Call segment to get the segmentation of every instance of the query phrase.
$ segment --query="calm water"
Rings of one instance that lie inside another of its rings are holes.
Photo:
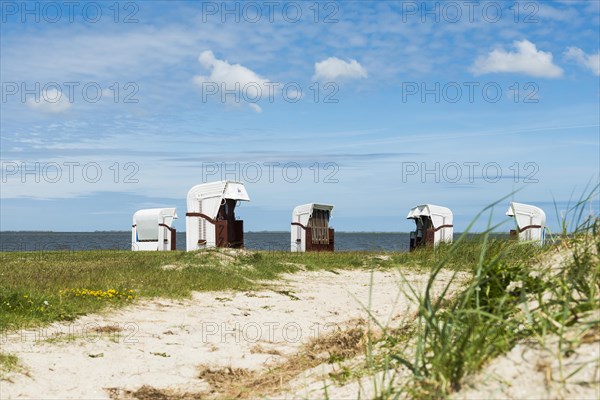
[[[116,249],[129,250],[131,245],[131,232],[0,232],[0,251],[26,251],[81,250]],[[335,232],[335,251],[408,251],[409,236],[407,233],[353,233]],[[290,232],[245,232],[245,248],[256,250],[290,250]],[[185,233],[180,231],[177,235],[177,250],[185,250]]]

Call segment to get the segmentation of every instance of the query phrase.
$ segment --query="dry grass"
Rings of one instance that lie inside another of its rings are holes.
[[[111,399],[126,400],[199,400],[198,394],[191,393],[187,393],[175,390],[167,389],[157,389],[147,385],[145,385],[134,391],[130,390],[124,390],[117,388],[110,388],[106,390]]]
[[[168,389],[158,389],[145,385],[135,391],[125,391],[113,388],[107,390],[112,399],[162,400],[185,399],[252,399],[279,393],[288,388],[288,384],[305,371],[323,364],[328,364],[341,361],[353,357],[366,350],[366,346],[370,333],[364,320],[355,320],[345,329],[339,328],[336,332],[313,339],[303,347],[301,351],[287,358],[282,362],[266,370],[253,370],[229,367],[221,368],[214,368],[203,365],[198,368],[198,378],[206,382],[211,386],[208,391],[196,393],[183,393]],[[256,351],[265,352],[263,348],[254,347]]]
[[[364,320],[358,320],[353,323],[351,328],[339,329],[334,333],[321,337],[315,338],[305,345],[300,352],[289,357],[283,362],[265,371],[258,371],[236,368],[212,368],[202,365],[199,370],[199,378],[204,380],[210,384],[211,391],[201,396],[218,399],[239,398],[254,398],[277,393],[285,390],[288,383],[305,371],[325,363],[332,363],[353,357],[360,353],[365,351],[369,333]]]
[[[268,354],[272,355],[281,356],[282,354],[279,350],[275,349],[268,349],[263,346],[259,344],[254,346],[250,349],[250,353],[253,354]]]
[[[101,326],[93,328],[92,331],[98,333],[109,333],[107,334],[121,332],[122,330],[123,329],[118,326],[114,325],[104,325],[106,326]]]
[[[597,325],[585,331],[583,335],[581,337],[579,341],[580,344],[586,344],[600,342],[600,326]]]

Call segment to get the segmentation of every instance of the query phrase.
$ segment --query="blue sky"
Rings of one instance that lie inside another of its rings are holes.
[[[453,209],[456,229],[463,230],[480,209],[518,189],[512,199],[544,207],[552,231],[557,229],[554,200],[560,211],[590,183],[598,182],[600,167],[600,1],[566,1],[532,2],[425,2],[421,1],[351,2],[199,2],[155,1],[115,2],[1,2],[0,62],[2,87],[1,140],[2,177],[0,230],[44,230],[67,231],[128,230],[132,214],[139,208],[176,206],[181,217],[175,227],[184,231],[185,195],[194,184],[225,178],[244,180],[252,201],[238,209],[247,230],[288,230],[292,207],[309,201],[335,204],[333,226],[343,231],[409,231],[413,224],[404,217],[412,206],[429,202]],[[504,221],[508,199],[496,208],[493,221]],[[488,222],[482,219],[475,227],[481,230]]]

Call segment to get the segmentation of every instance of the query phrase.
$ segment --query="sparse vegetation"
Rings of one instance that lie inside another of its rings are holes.
[[[199,398],[216,399],[254,399],[276,394],[287,389],[290,381],[296,378],[305,371],[324,363],[333,364],[365,352],[367,333],[366,321],[358,320],[349,329],[339,329],[330,334],[315,338],[303,346],[300,352],[284,359],[284,361],[263,371],[229,367],[219,368],[200,366],[198,370],[198,378],[203,380],[210,384],[210,391],[195,393],[181,393],[170,389],[160,390],[147,385],[135,391],[126,391],[126,395],[138,399],[195,399]],[[117,389],[112,389],[112,398],[120,398]]]
[[[0,353],[0,380],[4,380],[8,373],[12,372],[18,369],[19,363],[18,357],[12,354]]]

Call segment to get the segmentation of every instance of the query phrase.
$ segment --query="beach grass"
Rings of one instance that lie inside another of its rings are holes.
[[[465,378],[479,371],[486,362],[509,351],[518,343],[528,339],[542,345],[551,334],[558,338],[558,354],[559,362],[583,342],[583,337],[598,341],[600,329],[598,314],[600,307],[600,219],[592,215],[584,218],[583,210],[599,191],[596,186],[569,210],[563,218],[574,218],[560,225],[574,227],[568,235],[563,231],[549,239],[550,244],[543,247],[511,241],[500,242],[490,239],[488,232],[482,235],[479,248],[461,244],[465,236],[441,252],[425,253],[415,256],[427,259],[432,267],[428,284],[424,292],[408,285],[405,295],[412,297],[419,306],[414,323],[402,328],[414,333],[409,340],[392,331],[379,340],[386,348],[380,356],[369,350],[368,357],[372,376],[379,370],[394,374],[401,369],[408,370],[409,378],[397,385],[393,377],[378,386],[377,398],[445,398],[462,388]],[[450,288],[452,280],[441,293],[434,293],[433,284],[440,271],[450,269],[471,271],[472,277],[466,286],[449,300],[444,295]],[[559,383],[564,386],[568,378],[561,369]],[[567,335],[567,331],[577,331],[576,335]]]

